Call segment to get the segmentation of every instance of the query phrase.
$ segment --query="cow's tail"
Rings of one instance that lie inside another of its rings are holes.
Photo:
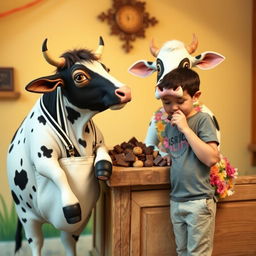
[[[22,244],[22,224],[20,220],[19,219],[18,217],[16,232],[15,237],[15,255],[17,251],[21,248]]]

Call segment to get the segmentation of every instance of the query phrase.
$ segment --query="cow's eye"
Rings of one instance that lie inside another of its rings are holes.
[[[90,77],[85,71],[81,70],[75,70],[73,73],[73,79],[75,83],[76,86],[78,87],[82,87],[88,84],[90,80]]]
[[[190,62],[188,58],[184,58],[179,64],[178,68],[190,68]]]
[[[159,59],[158,58],[156,62],[157,64],[157,80],[158,82],[161,77],[164,71],[164,69],[163,62]]]

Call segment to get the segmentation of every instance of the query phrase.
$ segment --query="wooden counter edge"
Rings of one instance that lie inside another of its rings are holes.
[[[120,167],[114,166],[113,169],[112,175],[110,179],[107,183],[110,187],[130,186],[141,185],[155,185],[170,184],[170,167],[143,167],[139,168],[133,167]],[[251,175],[249,176],[239,176],[236,180],[236,185],[251,184],[256,184],[256,175]]]

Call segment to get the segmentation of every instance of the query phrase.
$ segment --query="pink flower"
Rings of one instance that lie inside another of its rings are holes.
[[[226,185],[224,181],[218,181],[217,188],[217,193],[222,194],[226,191]]]
[[[155,119],[156,121],[160,121],[162,116],[162,112],[159,111],[155,113]]]

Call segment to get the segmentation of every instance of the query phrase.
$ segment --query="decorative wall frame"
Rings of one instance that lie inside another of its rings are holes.
[[[121,41],[125,41],[122,47],[127,54],[133,47],[132,44],[137,38],[145,38],[145,31],[149,26],[153,26],[158,23],[157,19],[154,17],[150,17],[149,13],[145,11],[145,7],[146,3],[141,1],[133,0],[113,0],[112,7],[105,12],[98,15],[98,17],[102,22],[107,21],[108,25],[110,25],[111,32],[109,33],[112,35],[117,35]]]
[[[14,91],[14,69],[11,67],[0,67],[0,99],[7,99],[14,98],[18,98],[20,94]]]
[[[3,68],[0,67],[0,91],[13,91],[14,86],[13,81],[13,68],[7,68],[9,67]]]
[[[256,26],[256,13],[255,15],[256,9],[256,4],[253,0],[252,16],[253,20],[252,21],[252,99],[252,114],[251,119],[252,117],[251,126],[251,141],[248,147],[249,149],[252,153],[252,166],[256,166],[256,98],[255,100],[256,94],[256,69],[255,64],[256,66],[256,59],[255,61],[256,55],[256,30],[255,32]]]

